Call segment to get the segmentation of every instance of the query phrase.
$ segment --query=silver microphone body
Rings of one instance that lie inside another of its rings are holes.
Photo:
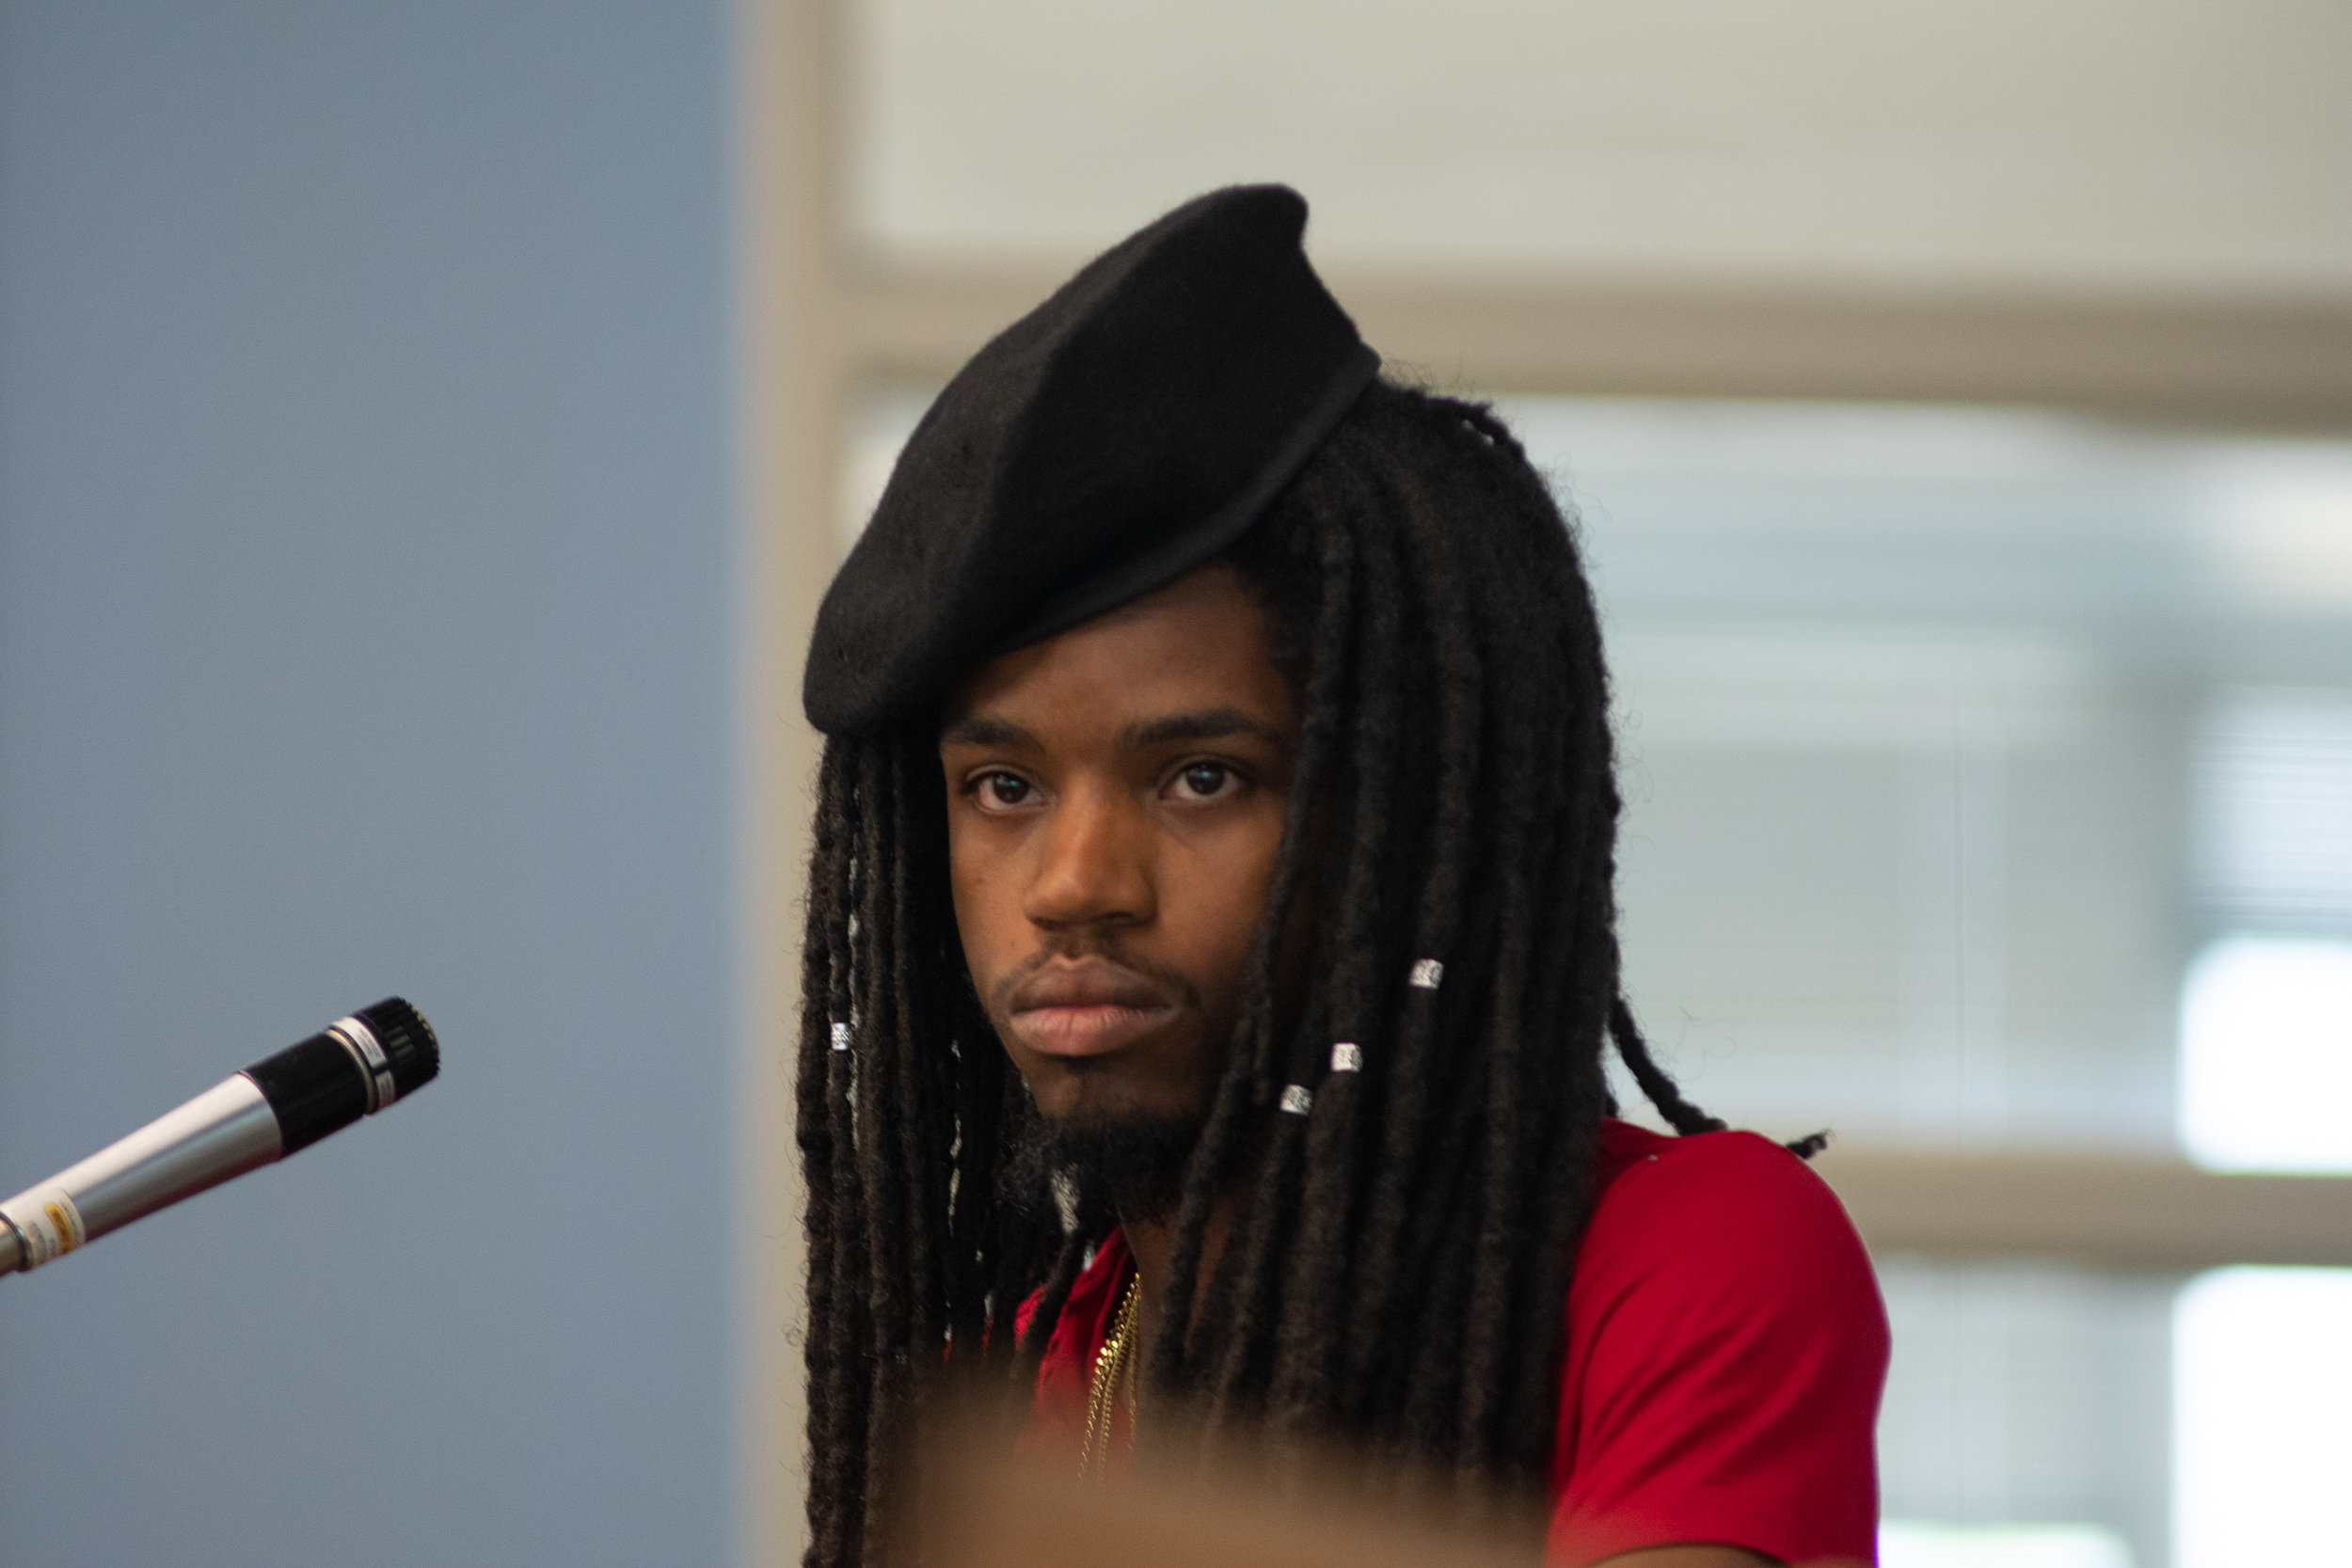
[[[428,1024],[405,1003],[390,997],[231,1077],[110,1146],[0,1205],[0,1275],[40,1266],[119,1227],[285,1155],[388,1105],[437,1075],[438,1049]]]
[[[241,1072],[0,1207],[0,1273],[35,1266],[148,1213],[281,1157],[282,1145],[278,1122],[260,1088]],[[27,1237],[47,1256],[28,1259]]]

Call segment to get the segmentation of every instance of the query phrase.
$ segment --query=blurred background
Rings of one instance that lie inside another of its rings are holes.
[[[796,703],[806,619],[924,402],[961,358],[1095,249],[1201,188],[1279,178],[1311,199],[1311,251],[1394,372],[1502,404],[1575,515],[1611,637],[1627,786],[1626,938],[1635,1006],[1703,1104],[1778,1135],[1835,1129],[1822,1166],[1870,1240],[1898,1334],[1881,1449],[1894,1568],[2145,1568],[2339,1560],[2352,1307],[2352,12],[2331,3],[1632,0],[1205,0],[208,7],[0,3],[0,1188],[13,1191],[349,1006],[400,990],[440,1025],[449,1068],[416,1105],[0,1292],[0,1526],[12,1562],[786,1562],[798,1552],[795,1215],[785,1075],[810,739]]]

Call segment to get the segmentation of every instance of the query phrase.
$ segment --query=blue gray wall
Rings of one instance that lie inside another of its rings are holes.
[[[398,990],[427,1010],[447,1047],[446,1074],[412,1104],[0,1289],[0,1551],[11,1568],[97,1564],[716,1563],[730,1551],[732,911],[729,9],[705,0],[364,5],[0,3],[0,1189],[15,1191],[352,1006]]]

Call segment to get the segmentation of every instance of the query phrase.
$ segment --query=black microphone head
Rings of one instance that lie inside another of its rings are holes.
[[[374,1035],[388,1058],[398,1095],[403,1099],[437,1077],[439,1067],[439,1052],[437,1037],[425,1018],[406,1001],[397,996],[385,999],[355,1014]]]

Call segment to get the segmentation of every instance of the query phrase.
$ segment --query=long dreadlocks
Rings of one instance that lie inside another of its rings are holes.
[[[1186,1395],[1213,1430],[1247,1419],[1283,1433],[1347,1437],[1395,1458],[1505,1485],[1534,1485],[1552,1446],[1569,1261],[1594,1200],[1609,1042],[1677,1132],[1717,1130],[1653,1061],[1621,995],[1613,885],[1617,816],[1604,668],[1594,605],[1563,515],[1514,437],[1486,406],[1375,382],[1229,559],[1267,603],[1278,660],[1303,693],[1297,776],[1227,1062],[1183,1182],[1170,1288],[1147,1375],[1154,1394]],[[805,954],[798,1132],[808,1192],[810,1510],[813,1568],[874,1560],[892,1466],[923,1387],[943,1368],[1029,1380],[1076,1277],[1113,1220],[1107,1193],[1044,1194],[1009,1152],[1025,1094],[972,992],[950,906],[936,722],[829,742],[821,768]],[[1277,997],[1278,939],[1299,900],[1314,918],[1303,996]],[[1248,1186],[1218,1267],[1199,1291],[1212,1203],[1239,1180]]]

